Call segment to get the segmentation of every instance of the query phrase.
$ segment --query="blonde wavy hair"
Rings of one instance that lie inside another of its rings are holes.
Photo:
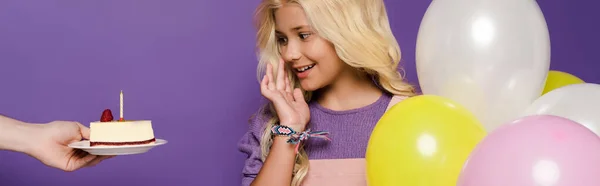
[[[309,24],[319,36],[332,43],[339,58],[349,65],[362,71],[375,78],[380,87],[391,94],[403,96],[415,96],[415,90],[413,86],[405,82],[398,71],[398,67],[401,55],[399,46],[391,30],[383,0],[263,0],[256,10],[257,44],[259,51],[259,63],[257,71],[258,81],[263,76],[267,63],[271,63],[275,70],[281,57],[275,33],[275,22],[274,11],[286,3],[294,3],[303,8]],[[269,129],[280,122],[270,102],[264,109],[271,113],[264,130],[261,141],[262,161],[266,159],[272,144],[272,136]],[[293,186],[297,186],[301,184],[308,171],[308,155],[302,147],[297,155],[292,184]],[[289,78],[293,87],[299,87],[299,83],[293,72],[289,72]],[[304,91],[306,102],[310,101],[312,93]]]

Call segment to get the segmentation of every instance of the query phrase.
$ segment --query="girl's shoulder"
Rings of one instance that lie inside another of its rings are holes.
[[[400,102],[403,100],[408,98],[408,96],[397,95],[393,95],[388,105],[386,110],[389,110],[391,107]]]

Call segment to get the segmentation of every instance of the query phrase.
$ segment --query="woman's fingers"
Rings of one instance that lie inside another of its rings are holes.
[[[278,66],[277,77],[276,82],[276,86],[277,90],[285,90],[285,79],[284,79],[286,76],[285,69],[285,65],[283,59],[280,59]]]
[[[113,157],[116,157],[114,156],[96,156],[95,158],[87,163],[86,166],[92,167],[95,166],[104,160],[109,159]]]

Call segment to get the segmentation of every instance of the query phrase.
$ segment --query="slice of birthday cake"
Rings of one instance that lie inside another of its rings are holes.
[[[106,109],[102,114],[100,121],[92,122],[90,124],[90,146],[116,146],[131,145],[154,144],[156,140],[155,139],[151,121],[149,120],[131,120],[133,121],[124,120],[122,116],[122,92],[121,94],[121,115],[119,120],[113,120],[113,116],[110,109]]]
[[[155,143],[155,139],[151,121],[149,120],[136,120],[132,121],[122,120],[112,120],[112,117],[101,117],[104,118],[100,121],[90,123],[90,146],[115,146],[130,145],[151,144]],[[106,109],[104,112],[103,116],[110,114],[110,110]]]

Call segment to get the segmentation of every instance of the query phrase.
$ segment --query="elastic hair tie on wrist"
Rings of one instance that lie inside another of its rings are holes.
[[[312,131],[309,129],[303,132],[299,133],[295,131],[291,128],[287,126],[281,125],[274,125],[271,129],[271,133],[274,135],[284,136],[288,136],[291,138],[289,139],[288,139],[287,143],[294,144],[296,145],[295,150],[296,153],[298,153],[299,146],[301,141],[305,141],[309,138],[319,138],[329,140],[331,140],[326,136],[330,133],[326,131]]]

